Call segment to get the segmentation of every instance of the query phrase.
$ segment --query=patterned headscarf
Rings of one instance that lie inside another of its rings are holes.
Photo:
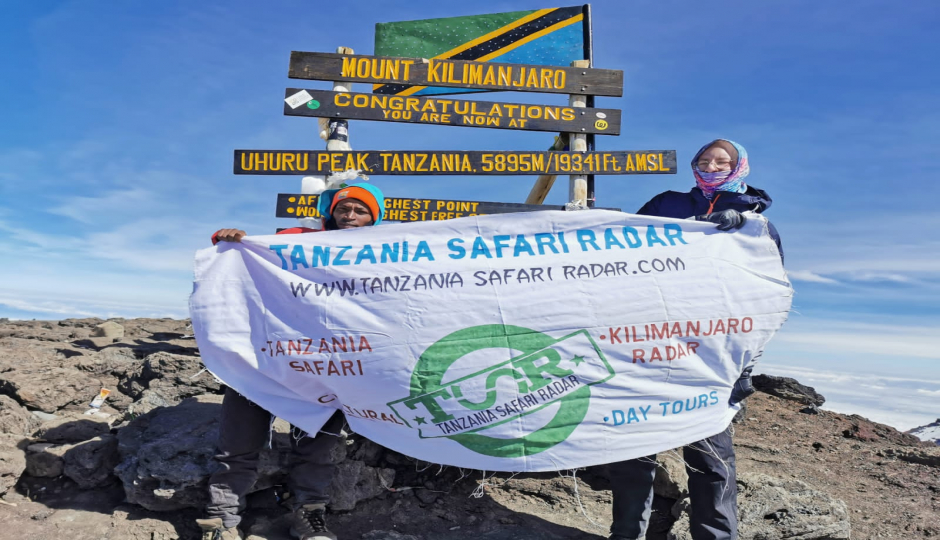
[[[746,150],[739,144],[726,139],[717,139],[703,146],[694,156],[691,163],[697,186],[701,189],[707,198],[711,199],[716,191],[722,191],[742,193],[748,189],[743,180],[750,172]],[[710,173],[698,171],[697,164],[699,158],[706,150],[716,146],[724,148],[735,162],[731,171],[723,171],[716,173]]]

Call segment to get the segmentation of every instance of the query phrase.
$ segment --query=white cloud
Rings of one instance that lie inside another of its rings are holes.
[[[108,216],[117,213],[125,214],[134,212],[141,207],[142,203],[153,202],[155,194],[140,188],[134,188],[111,191],[97,197],[74,196],[61,198],[61,204],[48,210],[52,213],[62,215],[87,224],[99,222],[103,216]]]
[[[904,385],[905,386],[914,386],[921,384],[928,386],[937,386],[940,390],[940,372],[936,379],[903,377],[866,373],[832,371],[830,370],[789,365],[765,364],[762,368],[774,373],[781,371],[789,373],[793,378],[808,377],[833,383],[846,385],[846,392],[851,392],[851,387],[864,384],[871,384],[875,381],[879,381],[880,385],[888,387]]]
[[[848,373],[780,364],[758,364],[757,372],[794,378],[803,384],[813,387],[826,398],[825,409],[844,414],[857,414],[874,421],[887,424],[903,431],[932,422],[940,409],[940,375],[935,379],[919,379],[864,373]]]
[[[784,332],[777,336],[776,341],[797,345],[801,345],[810,348],[817,354],[823,354],[827,352],[838,352],[842,354],[854,352],[860,353],[882,355],[887,357],[900,356],[936,359],[940,359],[940,337],[925,335],[912,335],[902,336],[892,335],[886,331],[879,331],[874,335],[866,335],[855,333],[839,333],[821,332],[817,333],[801,332]],[[940,332],[940,329],[932,329],[933,332]]]
[[[907,284],[916,282],[912,277],[895,273],[879,272],[869,272],[852,272],[847,274],[848,278],[856,281],[867,282],[889,282]]]
[[[776,353],[782,344],[822,357],[827,354],[837,354],[841,356],[854,354],[875,355],[898,359],[905,357],[940,359],[940,327],[891,324],[887,321],[880,324],[856,322],[807,319],[802,320],[791,318],[787,325],[774,337],[773,346]]]
[[[796,270],[794,271],[788,271],[788,275],[792,281],[798,281],[833,284],[838,283],[836,280],[822,276],[811,271],[804,271]]]
[[[139,317],[149,317],[153,318],[170,317],[179,319],[189,317],[188,310],[184,297],[178,302],[167,302],[167,298],[150,298],[142,301],[131,298],[123,302],[112,298],[72,297],[58,293],[51,295],[27,294],[0,290],[0,306],[6,306],[15,310],[49,316],[51,319],[95,317],[103,318],[120,317],[130,318]]]

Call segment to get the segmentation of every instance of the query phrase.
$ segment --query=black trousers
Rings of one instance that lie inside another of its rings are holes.
[[[219,467],[209,478],[209,502],[206,515],[211,518],[222,518],[225,527],[236,527],[241,519],[238,513],[245,507],[245,498],[257,479],[257,469],[260,452],[270,443],[273,416],[267,411],[228,387],[223,399],[218,446],[220,451],[215,457]],[[291,434],[291,462],[288,480],[292,503],[295,509],[305,504],[329,502],[329,489],[334,469],[330,456],[333,449],[340,439],[339,435],[344,425],[344,416],[338,411],[317,434],[311,436],[294,428]]]
[[[689,479],[691,535],[696,540],[737,540],[737,492],[735,458],[730,426],[725,431],[684,447],[683,452]],[[607,471],[612,485],[613,505],[613,522],[610,533],[630,539],[644,539],[649,522],[653,497],[653,483],[656,467],[656,455],[610,464]]]

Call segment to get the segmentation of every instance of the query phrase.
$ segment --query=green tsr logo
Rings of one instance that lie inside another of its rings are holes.
[[[482,325],[454,332],[430,346],[421,356],[412,374],[410,396],[388,404],[407,425],[418,429],[421,438],[440,437],[449,438],[478,453],[498,457],[520,457],[541,452],[565,440],[583,420],[589,408],[591,393],[590,386],[609,380],[615,374],[598,346],[586,331],[582,330],[557,339],[531,329],[505,325]],[[485,369],[465,374],[467,368],[451,367],[462,358],[480,350],[500,359]],[[528,422],[526,417],[556,403],[557,411],[547,422]]]

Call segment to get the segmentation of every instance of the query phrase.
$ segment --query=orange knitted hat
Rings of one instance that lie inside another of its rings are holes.
[[[330,207],[330,214],[331,216],[338,203],[346,199],[355,199],[360,201],[368,207],[375,221],[381,214],[380,209],[377,201],[374,195],[364,188],[356,186],[349,186],[338,191],[333,197],[332,203]]]

